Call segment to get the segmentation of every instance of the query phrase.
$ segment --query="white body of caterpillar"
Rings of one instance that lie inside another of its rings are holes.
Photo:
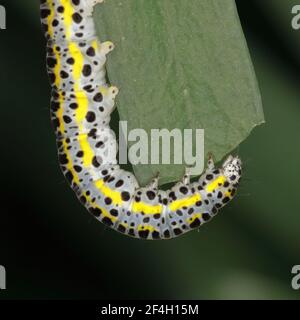
[[[105,70],[106,56],[114,47],[111,42],[100,43],[96,35],[92,14],[93,7],[104,0],[41,0],[41,19],[47,41],[47,68],[52,88],[51,115],[56,134],[60,165],[64,174],[80,200],[95,217],[106,225],[122,233],[133,237],[145,239],[170,239],[196,228],[208,221],[234,196],[241,176],[241,162],[238,157],[229,156],[221,168],[215,168],[211,157],[206,170],[197,182],[191,183],[187,175],[169,191],[158,190],[158,179],[154,178],[147,187],[140,187],[132,173],[122,170],[107,150],[117,142],[109,130],[110,115],[113,110],[118,89],[107,84],[105,78]]]

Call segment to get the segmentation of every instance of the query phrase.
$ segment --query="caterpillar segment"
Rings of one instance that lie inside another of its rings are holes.
[[[57,141],[59,163],[65,176],[81,202],[97,219],[106,225],[126,235],[142,239],[172,239],[191,230],[196,229],[216,215],[221,208],[234,197],[241,177],[241,160],[237,157],[229,156],[222,167],[216,169],[211,156],[206,170],[197,182],[190,183],[189,175],[185,174],[182,180],[168,191],[158,190],[158,177],[154,177],[147,187],[140,187],[134,175],[121,169],[116,160],[116,154],[109,151],[117,147],[115,135],[109,126],[110,116],[114,109],[118,88],[107,84],[105,65],[107,56],[114,48],[112,41],[102,42],[97,38],[92,14],[94,6],[103,0],[41,0],[41,21],[47,42],[47,69],[52,90],[51,97],[51,117]]]

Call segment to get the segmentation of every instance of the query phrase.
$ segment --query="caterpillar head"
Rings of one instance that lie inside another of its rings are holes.
[[[238,184],[241,178],[242,168],[242,163],[238,156],[234,157],[230,155],[225,161],[223,165],[223,170],[224,174],[227,178],[230,183],[234,184]]]

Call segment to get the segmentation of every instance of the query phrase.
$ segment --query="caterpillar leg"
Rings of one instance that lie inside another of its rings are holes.
[[[93,6],[97,5],[96,4],[104,2],[104,0],[88,0],[88,1],[93,3]]]
[[[158,184],[160,176],[160,174],[158,171],[157,173],[152,179],[150,183],[148,184],[147,188],[157,190],[158,188]]]
[[[104,0],[84,0],[85,3],[86,1],[86,14],[89,16],[91,16],[93,12],[93,10],[96,5],[104,2]]]
[[[110,119],[110,115],[113,111],[115,107],[115,99],[119,92],[119,89],[115,86],[113,86],[101,85],[96,88],[95,92],[91,94],[90,100],[95,106],[95,108],[99,114],[99,117],[103,120],[107,119],[106,120],[108,123]]]
[[[189,168],[186,167],[185,169],[185,173],[182,179],[182,183],[186,185],[189,185],[190,183],[190,177]]]
[[[111,86],[109,89],[109,93],[111,96],[111,98],[113,101],[118,94],[119,92],[119,89],[115,86]]]
[[[216,167],[215,166],[212,153],[209,153],[208,156],[207,168],[208,170],[212,170]]]
[[[105,41],[100,44],[100,49],[101,53],[105,54],[106,55],[112,51],[114,50],[115,46],[113,43],[114,42],[109,41]]]

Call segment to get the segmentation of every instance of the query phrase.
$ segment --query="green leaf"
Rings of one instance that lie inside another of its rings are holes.
[[[128,121],[128,129],[144,128],[150,136],[150,129],[160,128],[173,129],[205,129],[205,155],[211,151],[217,161],[236,148],[249,134],[255,126],[264,122],[260,95],[248,50],[240,24],[234,1],[230,0],[125,0],[108,0],[96,8],[95,17],[98,35],[102,41],[111,40],[117,47],[108,58],[107,68],[109,81],[120,88],[117,104],[120,119]],[[159,171],[161,176],[160,184],[177,181],[183,174],[185,165],[138,165],[132,167],[141,184],[147,183],[154,174]],[[195,139],[193,139],[193,147],[195,150]]]

